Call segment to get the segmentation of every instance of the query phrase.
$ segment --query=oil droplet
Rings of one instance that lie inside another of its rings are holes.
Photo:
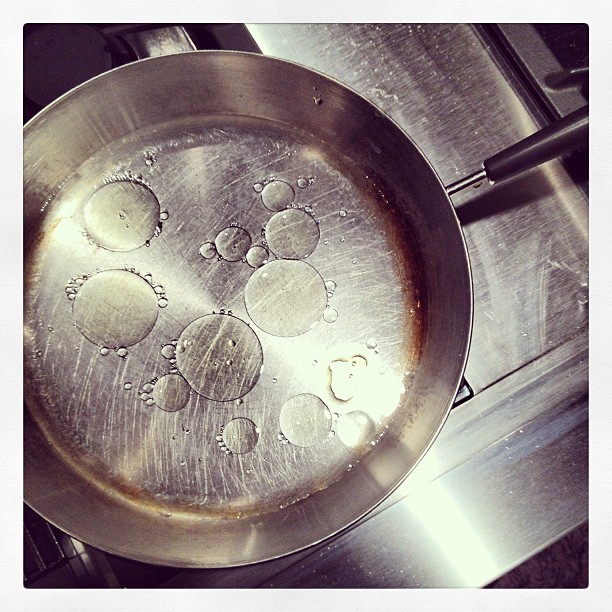
[[[260,183],[262,182],[258,182],[253,185],[254,192],[260,193],[262,192],[264,188],[264,184]]]
[[[154,389],[154,387],[153,383],[145,383],[143,386],[143,391],[147,393],[151,393]]]
[[[161,212],[160,213],[159,217],[160,221],[166,221],[169,217],[169,215],[168,211],[165,210]]]
[[[259,432],[254,422],[247,418],[239,417],[228,422],[224,427],[222,435],[223,442],[226,448],[232,452],[238,454],[243,454],[252,451],[256,444],[259,438]]]
[[[121,347],[116,350],[117,355],[122,358],[127,356],[128,352],[126,348],[125,347]]]
[[[246,262],[253,268],[258,268],[262,266],[267,263],[269,258],[269,252],[265,247],[258,245],[251,247],[248,251],[246,255]]]
[[[216,250],[220,257],[228,261],[239,261],[245,257],[251,245],[251,237],[244,229],[234,226],[230,226],[221,230],[215,238],[215,244]]]
[[[145,403],[147,406],[151,406],[155,404],[155,400],[153,398],[149,397],[145,402]]]
[[[201,256],[207,259],[210,259],[217,256],[217,252],[214,242],[204,242],[200,247],[199,252]]]
[[[261,345],[254,331],[244,322],[233,316],[217,314],[201,316],[187,326],[179,338],[176,354],[179,369],[193,389],[207,399],[219,401],[230,401],[240,398],[253,388],[259,378],[263,364],[263,353]],[[225,365],[229,359],[233,362],[232,368]],[[231,344],[228,340],[233,340],[235,344]]]
[[[338,313],[336,309],[332,307],[326,307],[323,314],[323,318],[327,323],[331,323],[335,322],[338,318]]]
[[[168,301],[165,297],[161,297],[158,301],[158,305],[160,308],[164,308],[168,305]]]
[[[324,402],[317,396],[310,394],[299,394],[291,398],[282,406],[279,419],[282,433],[287,440],[296,446],[305,447],[310,447],[322,442],[328,437],[332,421],[330,411]]]
[[[127,347],[135,344],[145,338],[151,331],[156,323],[158,312],[156,295],[149,284],[135,273],[123,270],[106,270],[93,275],[81,287],[75,299],[73,309],[74,323],[85,338],[98,345]]]
[[[330,388],[334,396],[341,401],[348,401],[354,397],[363,381],[367,366],[367,360],[361,356],[356,355],[352,357],[350,361],[342,359],[332,361],[329,366],[330,372]]]
[[[347,216],[347,211],[343,209],[341,209],[338,214],[339,214],[339,217],[343,218]]]
[[[377,347],[377,343],[376,339],[372,337],[373,338],[369,338],[366,342],[366,347],[369,349],[373,349]]]
[[[302,176],[303,177],[299,177],[297,181],[297,186],[302,189],[303,189],[309,186],[309,182],[307,178]]]
[[[325,282],[326,291],[329,293],[333,294],[334,293],[337,286],[336,282],[333,280],[329,280]]]
[[[290,206],[293,202],[295,197],[295,193],[291,185],[281,180],[273,180],[264,186],[261,192],[261,197],[263,205],[270,210],[275,212],[283,210]]]
[[[275,260],[256,270],[247,283],[245,290],[245,306],[250,317],[260,329],[275,336],[292,337],[305,333],[321,319],[327,300],[323,279],[313,267],[303,261],[287,260]]]
[[[110,351],[109,350],[107,347],[102,347],[99,352],[100,352],[101,355],[104,356],[108,355]]]
[[[162,346],[161,351],[162,356],[167,359],[172,359],[175,355],[175,346],[172,344],[167,344]]]
[[[154,236],[160,216],[160,205],[154,193],[145,186],[131,181],[123,180],[105,184],[94,193],[85,204],[83,212],[85,228],[88,234],[99,246],[112,251],[130,251],[142,246]]]
[[[155,384],[153,391],[153,397],[156,404],[160,409],[169,412],[174,412],[180,410],[185,407],[189,400],[190,396],[190,388],[188,382],[180,375],[171,373],[161,376]]]
[[[127,382],[125,383],[124,384],[124,389],[127,390],[131,390],[133,386],[131,382]]]
[[[336,425],[338,438],[345,446],[354,448],[365,444],[373,438],[376,432],[375,424],[369,415],[362,411],[353,411],[341,416]]]
[[[280,258],[291,259],[303,259],[312,253],[318,244],[320,237],[319,227],[314,218],[305,211],[293,208],[279,212],[272,216],[266,225],[265,234],[267,243],[271,251]]]

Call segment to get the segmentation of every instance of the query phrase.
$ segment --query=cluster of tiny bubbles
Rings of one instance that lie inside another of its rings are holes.
[[[144,384],[141,389],[139,397],[149,407],[154,405],[155,401],[151,394],[153,393],[156,381],[159,379],[155,378],[150,381]]]
[[[144,160],[146,165],[150,167],[151,166],[157,161],[157,157],[154,151],[148,150],[144,152]]]
[[[76,297],[77,293],[86,280],[90,278],[90,274],[82,274],[73,277],[67,281],[65,288],[65,292],[68,299],[72,302]]]
[[[299,176],[297,180],[297,185],[300,189],[304,189],[313,184],[314,182],[314,177],[310,176],[310,177]]]
[[[223,435],[224,427],[222,426],[219,434],[216,435],[215,439],[220,450],[227,455],[231,455],[232,451],[226,446]]]
[[[325,285],[327,293],[327,297],[330,298],[332,297],[337,287],[337,283],[333,280],[326,280]]]
[[[160,308],[164,308],[168,305],[168,301],[166,292],[164,287],[160,284],[156,284],[151,274],[149,273],[142,275],[138,269],[133,266],[129,266],[124,264],[124,270],[131,272],[141,277],[152,287],[157,300],[157,304]]]

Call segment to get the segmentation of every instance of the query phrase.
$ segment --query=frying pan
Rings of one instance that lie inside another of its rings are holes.
[[[340,83],[300,65],[259,55],[233,52],[191,52],[139,61],[102,75],[69,92],[30,121],[24,129],[24,365],[25,387],[24,465],[26,502],[46,519],[77,538],[106,551],[145,562],[186,567],[224,567],[259,562],[302,549],[346,528],[381,502],[413,469],[441,429],[460,384],[470,342],[472,303],[470,267],[462,233],[448,195],[479,180],[499,180],[574,146],[586,136],[586,115],[573,118],[485,162],[486,169],[447,189],[410,137],[377,107]]]

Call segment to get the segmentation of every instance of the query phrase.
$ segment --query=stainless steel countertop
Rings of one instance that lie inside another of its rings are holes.
[[[504,184],[459,194],[453,198],[464,229],[473,268],[475,296],[474,334],[465,377],[476,393],[472,399],[453,410],[438,439],[416,470],[390,498],[352,529],[319,546],[270,562],[234,569],[182,571],[164,586],[249,587],[413,587],[484,586],[588,519],[588,202],[556,160]],[[372,100],[394,118],[423,150],[446,185],[478,169],[483,159],[536,130],[536,124],[473,28],[467,25],[261,24],[247,26],[263,53],[297,61],[339,79]]]

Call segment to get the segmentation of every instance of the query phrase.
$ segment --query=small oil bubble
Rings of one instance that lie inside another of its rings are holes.
[[[127,356],[128,352],[126,348],[124,347],[119,347],[116,351],[117,355],[122,358]]]
[[[124,383],[124,389],[127,390],[131,390],[133,385],[132,384],[131,382],[128,382]]]
[[[145,383],[142,388],[145,393],[151,393],[154,389],[154,385],[151,383]]]
[[[263,191],[264,187],[264,185],[260,182],[258,182],[253,185],[254,192],[260,193]]]
[[[324,311],[323,315],[323,319],[328,323],[332,323],[336,321],[338,318],[338,313],[336,309],[332,307],[327,307]]]
[[[162,346],[161,353],[163,357],[167,359],[171,359],[174,357],[175,353],[175,349],[174,345],[170,344],[167,344]]]
[[[245,258],[251,246],[252,241],[251,237],[247,231],[234,225],[230,225],[219,232],[216,237],[214,243],[217,252],[221,258],[227,261],[239,261]]]
[[[345,209],[340,209],[338,215],[339,213],[339,217],[343,218],[347,216],[348,213],[347,212]]]
[[[158,306],[161,308],[165,308],[168,304],[168,300],[165,298],[163,297],[158,300]]]
[[[159,216],[160,221],[164,221],[168,219],[169,218],[169,214],[168,211],[165,210],[161,212]]]
[[[302,189],[308,187],[309,183],[308,179],[305,177],[302,176],[298,178],[297,182],[297,186]]]
[[[210,259],[215,257],[217,255],[217,251],[214,242],[204,242],[200,247],[199,252],[202,257],[206,259]]]
[[[101,347],[100,350],[100,354],[103,356],[105,356],[109,354],[109,349],[106,347]]]
[[[375,338],[371,337],[366,342],[366,347],[369,349],[375,349],[377,346],[377,342]]]

